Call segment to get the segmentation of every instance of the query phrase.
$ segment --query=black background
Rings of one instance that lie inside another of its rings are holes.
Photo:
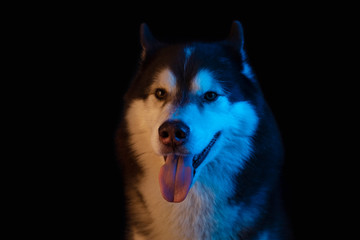
[[[330,146],[321,144],[329,129],[324,124],[324,114],[327,115],[329,99],[326,91],[331,83],[324,75],[324,62],[329,62],[332,46],[333,28],[338,28],[338,12],[322,7],[299,5],[279,5],[248,7],[240,1],[236,6],[224,4],[197,8],[177,2],[161,6],[111,6],[94,4],[50,6],[40,13],[30,13],[32,21],[22,21],[20,25],[26,29],[23,37],[28,39],[29,53],[26,60],[35,61],[32,57],[35,53],[39,60],[34,63],[36,70],[40,70],[37,86],[45,88],[40,101],[44,106],[46,118],[44,122],[50,139],[44,138],[50,150],[47,156],[56,166],[46,167],[47,176],[56,181],[46,184],[47,199],[45,221],[51,230],[46,236],[95,236],[99,239],[120,239],[124,228],[122,188],[121,178],[114,152],[114,134],[119,120],[122,116],[122,97],[136,70],[141,50],[139,40],[139,27],[142,22],[146,22],[156,37],[161,41],[196,40],[217,40],[225,38],[229,32],[232,21],[236,19],[243,24],[246,48],[250,62],[261,84],[265,96],[277,120],[284,141],[286,156],[283,180],[285,205],[293,227],[295,239],[307,239],[312,236],[316,239],[327,231],[326,223],[330,222],[327,204],[333,185],[325,167],[330,164],[324,154]]]

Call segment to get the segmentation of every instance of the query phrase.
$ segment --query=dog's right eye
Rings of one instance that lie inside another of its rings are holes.
[[[165,98],[167,94],[166,90],[159,88],[155,90],[155,97],[160,100],[166,99]]]
[[[218,94],[214,92],[210,91],[208,93],[207,91],[204,95],[204,99],[209,102],[213,102],[214,101],[218,98]]]

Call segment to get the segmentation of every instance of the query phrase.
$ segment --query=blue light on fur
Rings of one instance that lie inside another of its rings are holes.
[[[125,175],[129,184],[127,191],[129,206],[130,228],[136,239],[170,239],[174,240],[195,239],[249,239],[248,233],[251,232],[251,239],[261,240],[274,239],[284,239],[277,234],[285,220],[279,215],[271,216],[274,202],[278,206],[274,191],[282,161],[282,150],[279,134],[271,114],[263,103],[262,95],[250,66],[245,60],[245,53],[243,47],[243,32],[240,22],[234,21],[228,38],[220,42],[179,44],[175,46],[160,44],[152,35],[147,26],[143,24],[141,30],[141,39],[144,50],[142,57],[143,63],[127,96],[125,123],[120,150],[124,161]],[[170,128],[165,131],[164,123],[178,122]],[[175,138],[182,132],[187,136],[180,140]],[[157,51],[165,45],[167,51]],[[142,224],[131,225],[134,221]],[[261,225],[261,229],[255,228]]]

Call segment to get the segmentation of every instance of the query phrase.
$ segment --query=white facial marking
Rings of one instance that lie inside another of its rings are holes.
[[[224,91],[223,90],[220,85],[214,78],[212,74],[209,70],[204,69],[199,71],[199,72],[194,78],[192,82],[191,89],[191,91],[195,93],[202,94],[208,91],[213,91],[218,93],[222,93]]]
[[[162,88],[163,88],[169,92],[174,91],[176,86],[176,80],[175,76],[170,69],[166,68],[165,68],[158,73],[155,78],[155,81],[151,89]]]
[[[253,134],[257,126],[258,118],[253,106],[246,101],[231,103],[224,94],[220,83],[214,79],[210,71],[206,70],[202,70],[194,77],[192,85],[191,94],[193,98],[202,100],[204,92],[213,91],[219,94],[218,98],[213,102],[205,102],[201,105],[196,101],[190,102],[185,105],[174,107],[171,100],[176,91],[176,79],[173,73],[168,69],[164,69],[156,77],[151,89],[162,88],[166,89],[170,101],[166,102],[157,100],[154,94],[150,94],[146,100],[138,100],[133,102],[134,106],[130,109],[134,109],[137,116],[132,116],[129,122],[132,129],[142,132],[147,132],[149,140],[154,152],[159,155],[164,155],[162,143],[159,141],[158,130],[162,123],[168,120],[177,120],[181,121],[187,125],[191,131],[188,140],[184,145],[184,153],[189,154],[200,154],[213,138],[217,132],[222,132],[221,136],[213,147],[213,149],[222,147],[222,142],[226,140],[227,136],[232,136],[236,135],[243,138],[250,138]],[[206,157],[210,159],[213,153]],[[214,154],[218,151],[212,150]],[[249,151],[244,151],[244,153],[249,153]]]

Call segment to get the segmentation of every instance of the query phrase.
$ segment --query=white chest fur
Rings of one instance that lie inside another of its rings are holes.
[[[215,173],[218,169],[215,164],[209,165],[203,170],[211,173],[198,178],[185,200],[180,203],[170,203],[163,199],[159,189],[158,178],[158,171],[153,168],[149,168],[140,185],[139,189],[143,196],[152,221],[150,229],[152,230],[151,239],[171,239],[175,240],[200,239],[227,239],[235,230],[232,223],[238,219],[239,206],[230,206],[227,201],[228,197],[233,191],[233,183],[229,174],[225,179],[223,174]]]

